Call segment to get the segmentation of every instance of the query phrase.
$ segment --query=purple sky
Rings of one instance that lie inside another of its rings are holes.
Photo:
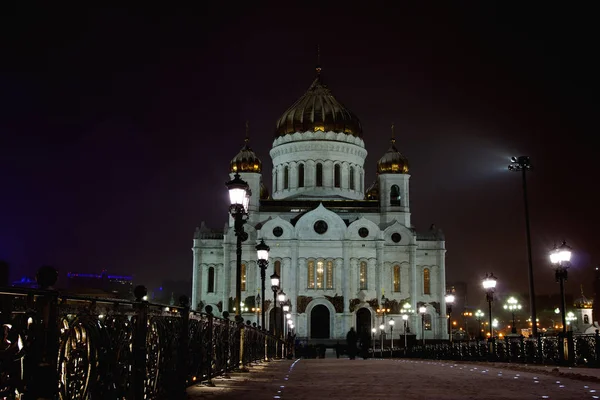
[[[411,162],[411,203],[414,226],[423,231],[433,222],[447,234],[447,281],[465,280],[476,285],[487,270],[498,275],[500,292],[527,291],[527,271],[521,178],[506,169],[510,155],[530,155],[536,170],[528,176],[536,292],[545,294],[559,291],[546,257],[547,251],[564,238],[576,250],[567,290],[577,292],[582,282],[591,296],[591,269],[600,262],[597,206],[597,151],[592,142],[598,131],[597,70],[594,38],[600,34],[589,10],[570,8],[490,6],[468,1],[436,8],[351,8],[348,1],[337,6],[306,2],[291,6],[226,3],[197,9],[98,9],[18,8],[0,16],[2,60],[0,67],[0,258],[11,263],[13,278],[34,271],[42,264],[51,264],[63,271],[132,273],[138,282],[153,286],[165,278],[190,279],[192,233],[202,220],[214,228],[222,228],[227,213],[226,181],[229,161],[243,145],[245,120],[250,120],[252,146],[263,161],[264,179],[270,188],[270,150],[276,119],[307,89],[314,75],[316,47],[320,43],[324,79],[338,99],[361,118],[368,155],[366,186],[375,179],[375,163],[388,147],[391,122],[396,126],[397,146]],[[478,287],[469,288],[476,298]]]

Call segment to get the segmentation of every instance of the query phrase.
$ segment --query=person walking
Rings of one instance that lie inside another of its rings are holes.
[[[348,349],[347,349],[350,360],[354,360],[356,356],[356,351],[357,351],[356,347],[358,338],[358,336],[356,332],[352,326],[347,334],[346,339]]]

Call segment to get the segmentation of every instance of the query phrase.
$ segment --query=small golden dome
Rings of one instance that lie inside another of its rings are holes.
[[[362,127],[359,119],[339,102],[335,98],[325,84],[322,83],[320,75],[321,68],[317,66],[317,76],[305,94],[283,113],[277,122],[275,136],[277,137],[297,132],[316,131],[343,133],[350,134],[358,137],[362,137]]]
[[[387,173],[397,173],[404,174],[408,173],[409,169],[409,164],[407,158],[402,155],[395,147],[395,139],[392,139],[390,148],[387,151],[379,160],[377,164],[377,172],[382,174]]]
[[[231,160],[230,165],[230,172],[232,173],[251,172],[260,173],[262,169],[262,163],[253,151],[248,145],[248,140],[247,138],[244,146],[236,156]]]
[[[366,201],[367,200],[379,200],[379,180],[376,178],[374,182],[367,190],[365,194]]]

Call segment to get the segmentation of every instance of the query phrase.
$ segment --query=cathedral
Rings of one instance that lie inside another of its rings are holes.
[[[248,219],[243,228],[249,237],[242,243],[242,295],[244,320],[259,323],[258,311],[261,282],[255,247],[262,239],[270,248],[266,287],[266,328],[270,330],[281,315],[274,311],[269,276],[276,271],[281,278],[281,287],[289,299],[291,317],[297,337],[313,341],[342,340],[350,328],[370,332],[384,323],[388,340],[390,318],[395,322],[393,334],[397,339],[406,329],[420,339],[448,339],[445,297],[445,239],[442,232],[433,225],[426,231],[417,231],[411,224],[408,159],[396,148],[393,132],[389,149],[378,159],[376,180],[369,186],[365,185],[365,159],[367,155],[361,123],[357,116],[337,100],[322,80],[321,69],[317,67],[315,79],[307,90],[277,121],[270,153],[273,166],[271,173],[272,195],[265,186],[261,161],[249,146],[248,141],[230,163],[229,178],[237,174],[249,185],[251,192],[248,208]],[[195,231],[193,242],[193,271],[192,304],[200,312],[209,304],[218,316],[224,311],[234,314],[236,266],[236,238],[230,215],[223,230],[211,229],[203,223]],[[401,314],[408,314],[405,323]]]

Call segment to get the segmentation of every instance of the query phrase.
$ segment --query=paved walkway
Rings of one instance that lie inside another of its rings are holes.
[[[581,368],[563,368],[509,364],[466,363],[407,359],[371,359],[367,360],[331,359],[303,359],[294,361],[284,360],[261,364],[250,368],[250,372],[232,374],[230,379],[214,378],[215,387],[196,385],[188,389],[189,399],[225,400],[230,399],[325,399],[372,400],[397,398],[408,399],[511,399],[600,399],[600,369]]]

